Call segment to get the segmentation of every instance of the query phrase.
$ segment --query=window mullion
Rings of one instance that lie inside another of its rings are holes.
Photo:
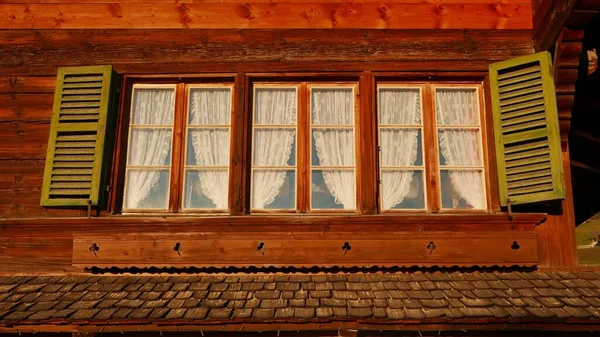
[[[424,86],[423,109],[424,143],[430,146],[424,146],[426,167],[426,178],[425,187],[427,195],[427,209],[431,212],[436,213],[440,211],[441,207],[440,203],[439,186],[438,141],[437,142],[436,121],[435,100],[433,88],[429,83]]]
[[[175,108],[173,141],[172,154],[172,164],[169,203],[169,212],[178,212],[181,207],[181,198],[183,179],[183,173],[184,153],[183,149],[185,136],[186,110],[187,93],[186,92],[186,85],[182,83],[178,83],[176,89]]]
[[[310,160],[309,135],[310,129],[309,125],[310,107],[310,98],[308,92],[307,84],[303,82],[300,87],[300,96],[298,100],[298,127],[297,142],[298,146],[297,187],[297,203],[298,211],[305,214],[308,210],[308,204],[310,189],[309,190],[310,183],[308,180],[310,176],[308,172],[310,168]]]

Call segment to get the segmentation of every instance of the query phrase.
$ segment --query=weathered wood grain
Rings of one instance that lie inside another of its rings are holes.
[[[532,29],[532,9],[530,3],[507,4],[473,3],[466,1],[459,3],[438,4],[434,3],[247,3],[240,4],[220,3],[144,4],[137,3],[111,4],[81,3],[65,5],[51,4],[0,4],[0,13],[5,13],[0,19],[0,29],[61,29],[170,28],[244,28],[263,29],[286,28],[322,28],[326,29],[337,28],[347,29],[351,28],[434,29]]]
[[[45,159],[48,138],[50,127],[49,123],[0,123],[0,144],[3,144],[0,148],[0,160],[33,159]]]
[[[5,123],[19,123],[42,122],[49,123],[52,116],[53,94],[0,94],[0,124]]]
[[[4,160],[0,162],[0,184],[1,188],[14,190],[16,189],[39,188],[42,184],[44,169],[44,160]]]
[[[53,94],[55,87],[55,77],[47,76],[49,77],[8,77],[0,76],[0,94],[31,93],[46,93]]]
[[[236,71],[241,67],[240,63],[277,63],[286,65],[316,62],[345,62],[391,62],[414,61],[426,68],[429,61],[447,62],[476,60],[497,61],[532,53],[532,43],[527,31],[413,31],[345,30],[333,31],[287,30],[183,30],[176,33],[172,30],[117,30],[113,31],[83,30],[43,30],[39,31],[17,30],[0,31],[0,67],[8,69],[23,67],[35,72],[37,67],[113,64],[118,71],[131,71],[147,68],[141,72],[186,72],[186,66],[196,64],[209,64],[211,70]],[[232,64],[228,67],[221,68],[224,64]],[[139,63],[138,69],[132,66]]]

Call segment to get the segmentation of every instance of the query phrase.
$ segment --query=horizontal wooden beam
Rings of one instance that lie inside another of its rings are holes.
[[[121,4],[77,3],[67,5],[51,4],[0,4],[0,29],[65,29],[166,28],[170,29],[187,28],[234,28],[275,29],[279,28],[298,29],[302,28],[319,29],[339,28],[348,29],[354,28],[393,29],[532,29],[532,9],[530,3],[499,3],[479,2],[475,3],[465,0],[464,2],[438,3],[245,3],[190,3],[168,4],[125,3]]]
[[[121,30],[0,30],[0,65],[4,76],[27,75],[56,75],[56,67],[101,64],[112,64],[117,71],[123,73],[178,73],[213,72],[217,69],[222,72],[301,71],[313,70],[330,71],[361,71],[368,67],[374,71],[430,71],[434,70],[459,71],[487,70],[488,62],[499,61],[534,52],[528,30],[378,30],[374,29],[330,30],[289,29],[275,30],[180,30],[175,33],[170,29],[152,30]],[[45,88],[51,85],[49,81],[26,85],[6,77],[0,87],[5,91],[21,86],[25,91],[35,85]]]

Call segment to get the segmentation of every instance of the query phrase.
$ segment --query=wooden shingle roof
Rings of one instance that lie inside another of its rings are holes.
[[[431,272],[390,273],[253,275],[248,274],[171,276],[118,276],[0,277],[0,328],[33,325],[110,325],[173,323],[178,325],[219,323],[312,322],[357,321],[383,324],[407,321],[458,322],[473,319],[498,322],[526,321],[544,321],[555,322],[600,320],[600,272]]]

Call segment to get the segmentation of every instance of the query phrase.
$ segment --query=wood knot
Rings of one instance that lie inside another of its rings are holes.
[[[442,4],[438,4],[435,9],[435,11],[436,15],[440,16],[441,15],[446,15],[446,7]]]
[[[391,16],[389,12],[389,8],[386,6],[384,5],[379,8],[380,18],[382,21],[386,22],[390,20],[391,18]]]
[[[184,28],[188,28],[192,21],[192,19],[190,15],[190,9],[188,5],[184,3],[179,5],[177,8],[180,18],[180,22]]]
[[[112,3],[107,5],[109,11],[112,17],[117,18],[123,18],[122,13],[122,8],[120,4],[116,3]]]
[[[255,13],[254,15],[255,9],[251,4],[245,4],[241,6],[241,16],[246,19],[248,20],[252,20],[256,18],[256,17]]]

